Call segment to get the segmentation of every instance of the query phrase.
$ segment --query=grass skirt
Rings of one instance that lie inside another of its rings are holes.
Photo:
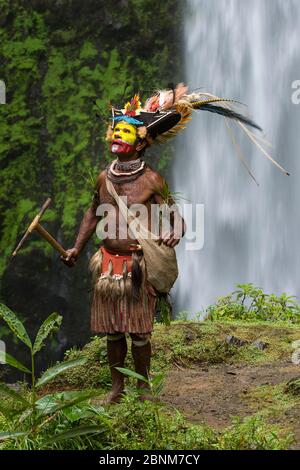
[[[141,334],[147,334],[152,332],[156,303],[156,294],[152,285],[147,281],[144,258],[141,255],[139,261],[143,275],[139,298],[134,298],[132,288],[131,270],[132,264],[132,255],[127,255],[112,253],[108,252],[105,248],[101,247],[90,260],[90,268],[93,278],[93,296],[91,312],[91,328],[93,332],[112,334],[118,332],[123,332]]]

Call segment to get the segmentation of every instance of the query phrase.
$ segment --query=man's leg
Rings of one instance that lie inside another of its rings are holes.
[[[150,335],[144,335],[130,334],[132,341],[132,354],[134,362],[136,372],[144,377],[149,378],[150,369],[151,353],[151,348]],[[140,400],[151,400],[152,398],[149,385],[145,382],[138,380],[137,383],[137,387],[140,392]]]
[[[105,401],[107,403],[115,403],[119,402],[122,396],[124,389],[124,375],[115,368],[118,367],[124,367],[124,364],[127,352],[127,343],[126,338],[124,333],[117,334],[107,334],[107,355],[111,373],[112,381],[112,390],[108,395]]]

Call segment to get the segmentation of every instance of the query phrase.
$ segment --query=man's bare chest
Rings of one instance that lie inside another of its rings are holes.
[[[118,195],[128,199],[126,199],[127,205],[129,206],[133,204],[143,204],[148,206],[153,200],[153,195],[151,191],[146,187],[142,187],[141,183],[140,185],[135,185],[131,183],[119,185],[114,184],[114,186]],[[109,194],[106,187],[101,187],[99,191],[100,200],[100,204],[111,204],[117,207],[117,204],[113,197]]]

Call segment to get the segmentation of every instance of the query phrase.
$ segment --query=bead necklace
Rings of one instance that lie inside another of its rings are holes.
[[[138,161],[138,167],[135,166],[137,166],[134,160],[132,163],[133,163],[132,167],[123,163],[117,161],[113,161],[111,165],[110,169],[113,175],[118,176],[130,176],[135,174],[144,169],[145,163],[144,161]],[[117,172],[116,173],[115,168],[119,169],[130,170],[132,171],[123,171]],[[125,162],[129,164],[132,162]]]
[[[114,161],[115,164],[113,168],[119,171],[120,172],[126,172],[130,171],[130,172],[141,168],[141,165],[142,163],[140,159],[132,160],[123,162],[118,159]]]
[[[123,183],[130,182],[136,179],[144,172],[145,168],[145,161],[136,160],[127,162],[119,162],[118,160],[114,160],[107,168],[107,175],[108,179],[115,183]],[[127,170],[132,170],[130,171],[124,171],[116,172],[115,168]]]

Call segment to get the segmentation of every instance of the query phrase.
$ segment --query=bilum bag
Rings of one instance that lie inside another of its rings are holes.
[[[117,193],[111,181],[106,178],[106,185],[109,193],[115,200],[121,213],[134,233],[135,236],[142,248],[144,256],[147,274],[147,279],[155,288],[159,293],[168,293],[178,277],[178,268],[175,249],[162,244],[160,246],[157,242],[159,237],[155,235],[147,229],[137,220],[135,216],[130,210],[122,199]],[[138,225],[139,229],[137,231],[136,229]]]

